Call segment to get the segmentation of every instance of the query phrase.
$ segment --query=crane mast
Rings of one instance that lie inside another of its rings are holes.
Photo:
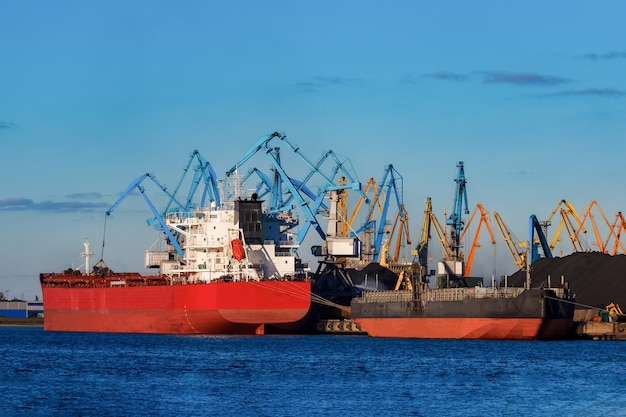
[[[464,170],[464,163],[461,161],[457,163],[458,172],[455,181],[456,185],[455,190],[453,210],[446,222],[446,226],[450,226],[449,236],[445,246],[450,250],[446,251],[446,258],[438,263],[437,274],[437,286],[442,287],[450,287],[467,286],[464,276],[464,268],[465,270],[463,255],[460,251],[461,243],[461,238],[464,226],[463,215],[469,214],[466,189],[466,182]]]
[[[454,203],[452,212],[446,223],[450,227],[450,243],[455,259],[459,260],[461,236],[464,225],[462,214],[469,214],[466,189],[466,182],[464,170],[464,164],[461,160],[457,165],[458,171],[455,179],[456,185],[456,191],[454,197]]]

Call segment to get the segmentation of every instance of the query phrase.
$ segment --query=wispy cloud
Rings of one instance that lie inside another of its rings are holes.
[[[295,86],[303,90],[310,91],[315,91],[319,90],[323,88],[346,85],[351,84],[362,83],[362,80],[355,78],[347,78],[339,76],[330,77],[326,76],[313,76],[315,77],[310,77],[303,81],[296,83],[295,82]]]
[[[103,202],[98,203],[79,201],[58,202],[52,201],[48,201],[36,202],[30,199],[24,198],[7,198],[9,199],[0,200],[0,211],[23,211],[46,212],[88,212],[101,211],[103,212],[109,205]]]
[[[442,71],[440,72],[432,73],[428,74],[424,74],[424,77],[432,78],[441,80],[454,81],[465,81],[468,79],[467,75],[451,72],[446,71]]]
[[[590,88],[592,89],[574,90],[567,90],[546,94],[539,95],[539,97],[553,97],[576,96],[584,96],[607,97],[611,98],[626,97],[626,90],[610,89]]]
[[[95,200],[103,198],[103,195],[99,193],[95,192],[90,192],[86,193],[77,193],[66,195],[65,198],[75,200]]]
[[[561,77],[524,72],[487,71],[478,73],[484,83],[497,83],[519,85],[544,86],[550,86],[559,85],[571,82],[569,79]]]
[[[582,58],[590,60],[603,60],[622,59],[626,59],[626,51],[609,51],[611,52],[599,53],[589,53],[582,56]]]
[[[17,125],[15,123],[11,122],[6,122],[0,121],[0,129],[8,129],[17,127]]]
[[[472,79],[477,79],[486,84],[507,84],[523,86],[551,86],[565,84],[573,81],[563,77],[526,72],[496,71],[478,71],[467,74],[447,71],[440,71],[422,75],[429,78],[445,81],[454,81],[452,82],[466,81]]]

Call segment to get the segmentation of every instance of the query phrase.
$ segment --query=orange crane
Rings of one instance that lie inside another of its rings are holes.
[[[480,218],[469,254],[465,267],[464,277],[469,277],[470,275],[476,249],[479,245],[479,238],[481,230],[483,224],[485,224],[491,238],[491,241],[494,248],[494,255],[496,251],[495,247],[496,243],[491,226],[491,221],[489,212],[480,204],[477,205],[461,235],[460,241],[462,241],[477,212],[480,212]]]
[[[524,269],[526,266],[527,255],[526,251],[520,250],[523,246],[511,233],[505,224],[498,212],[494,212],[494,216],[497,225],[501,233],[505,243],[509,251],[518,270]]]
[[[602,239],[599,232],[598,227],[592,213],[592,210],[595,206],[601,216],[609,230],[612,230],[611,225],[604,214],[597,202],[598,201],[592,200],[586,208],[585,213],[583,217],[582,223],[584,223],[588,217],[593,228],[599,252],[603,253],[607,253]],[[577,239],[580,231],[580,228],[575,234]]]
[[[603,247],[607,248],[612,235],[615,239],[613,249],[610,255],[616,255],[619,247],[621,247],[621,253],[626,253],[626,251],[620,240],[621,233],[626,229],[626,221],[623,216],[621,212],[615,214],[615,219],[613,223],[610,228],[610,233]]]

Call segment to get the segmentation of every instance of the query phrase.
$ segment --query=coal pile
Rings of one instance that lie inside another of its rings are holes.
[[[569,285],[571,292],[575,294],[577,303],[604,309],[609,303],[618,303],[622,309],[626,309],[626,255],[617,255],[613,256],[596,252],[578,252],[564,257],[550,259],[542,258],[534,262],[531,267],[532,288],[547,284],[549,275],[551,286],[561,285],[561,276]],[[508,286],[522,287],[526,278],[526,271],[519,271],[508,277]]]
[[[355,286],[360,289],[365,290],[378,291],[393,290],[398,282],[398,275],[390,270],[382,266],[378,263],[370,263],[360,270],[349,268],[345,268]]]

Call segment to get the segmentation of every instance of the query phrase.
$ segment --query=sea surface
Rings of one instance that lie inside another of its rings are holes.
[[[626,341],[560,341],[556,342],[468,341],[379,339],[362,336],[251,336],[246,337],[139,335],[44,332],[41,327],[0,327],[0,416],[298,416],[626,416]]]

